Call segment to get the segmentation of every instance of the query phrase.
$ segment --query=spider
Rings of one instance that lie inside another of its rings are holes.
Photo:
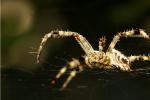
[[[77,59],[73,58],[72,61],[68,62],[65,66],[61,68],[57,75],[56,74],[55,80],[52,80],[52,84],[55,84],[56,80],[60,78],[67,70],[67,69],[71,70],[70,74],[66,81],[63,84],[61,89],[64,89],[72,79],[73,78],[76,76],[77,72],[81,72],[82,71],[86,68],[92,68],[90,69],[96,68],[100,68],[106,70],[110,70],[116,68],[121,70],[122,71],[126,71],[130,72],[132,70],[131,67],[131,63],[137,60],[139,60],[146,61],[144,60],[150,61],[150,55],[146,56],[147,55],[136,55],[126,56],[119,51],[114,48],[116,44],[120,39],[122,37],[142,37],[147,39],[150,40],[150,38],[143,29],[134,29],[130,30],[122,32],[117,32],[119,33],[115,35],[112,41],[108,47],[106,51],[103,50],[105,46],[106,40],[106,38],[104,37],[100,38],[99,43],[99,50],[94,50],[90,43],[87,40],[87,39],[78,33],[77,32],[65,31],[52,31],[44,36],[39,47],[37,55],[37,63],[39,63],[40,57],[43,47],[49,38],[53,38],[68,37],[73,37],[79,44],[85,53],[84,56],[81,57],[81,59]]]

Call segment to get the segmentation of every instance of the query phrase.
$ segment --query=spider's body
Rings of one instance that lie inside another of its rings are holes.
[[[106,69],[111,69],[115,68],[115,67],[120,69],[121,70],[125,71],[129,71],[131,70],[129,65],[130,63],[129,64],[129,59],[124,55],[122,53],[115,49],[111,49],[113,50],[110,52],[105,52],[107,53],[96,51],[95,52],[95,53],[90,56],[86,57],[85,58],[85,63],[92,68],[92,67],[96,68],[94,67]]]
[[[50,33],[46,34],[42,40],[41,44],[38,51],[37,58],[37,62],[39,62],[40,55],[44,45],[46,42],[48,38],[52,38],[67,37],[74,37],[76,40],[80,45],[83,50],[84,50],[85,54],[86,55],[82,56],[82,63],[80,60],[73,58],[66,66],[62,68],[58,74],[56,75],[56,79],[58,79],[65,73],[67,69],[71,69],[72,70],[70,74],[70,75],[65,82],[62,87],[63,90],[75,75],[76,75],[77,71],[83,71],[86,67],[93,68],[97,68],[110,69],[117,68],[123,71],[131,71],[131,63],[136,60],[149,60],[150,62],[150,56],[141,55],[135,56],[126,56],[119,51],[114,48],[116,44],[120,39],[120,37],[141,37],[145,38],[150,39],[150,37],[141,29],[134,29],[136,30],[132,30],[124,32],[120,32],[116,35],[115,35],[106,52],[103,51],[103,49],[105,45],[106,40],[105,37],[100,38],[99,43],[99,50],[94,50],[90,43],[86,40],[86,38],[79,34],[75,32],[65,31],[51,31]],[[55,80],[53,80],[52,83],[55,83]],[[137,33],[138,33],[138,35],[134,35]]]

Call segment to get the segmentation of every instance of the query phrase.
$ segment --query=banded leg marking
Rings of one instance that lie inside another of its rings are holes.
[[[107,51],[109,52],[110,51],[114,48],[117,42],[119,41],[120,37],[141,37],[145,38],[150,39],[149,35],[147,35],[146,31],[145,33],[143,29],[136,29],[134,30],[133,28],[132,30],[124,32],[121,32],[114,36],[113,40],[112,41],[109,46]],[[135,35],[135,33],[139,33],[139,35]]]

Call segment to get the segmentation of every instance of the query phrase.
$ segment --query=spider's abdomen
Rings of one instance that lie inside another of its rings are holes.
[[[129,65],[130,63],[128,58],[120,52],[118,50],[112,49],[113,50],[106,55],[109,56],[110,60],[110,65],[114,66],[121,69],[122,70],[126,71],[130,70],[130,66]]]

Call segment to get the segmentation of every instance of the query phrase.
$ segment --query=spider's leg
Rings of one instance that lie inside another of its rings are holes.
[[[83,60],[79,59],[80,60],[73,58],[73,61],[69,63],[70,67],[69,65],[69,69],[72,69],[72,71],[71,71],[69,76],[62,86],[61,90],[63,90],[65,87],[66,89],[66,87],[69,83],[76,75],[77,72],[79,72],[83,71],[83,65],[81,65],[81,63],[79,61],[83,62],[81,61]]]
[[[114,48],[117,42],[119,41],[120,37],[141,37],[145,38],[150,39],[149,35],[147,35],[146,31],[145,33],[143,29],[134,29],[136,30],[133,29],[128,31],[122,32],[120,32],[116,35],[114,37],[112,41],[109,46],[107,51],[109,52],[110,51]],[[139,35],[134,35],[137,33]]]
[[[106,37],[102,37],[101,39],[100,37],[99,44],[99,50],[100,52],[104,50],[103,49],[105,46],[106,41]]]
[[[68,70],[66,69],[75,70],[78,71],[76,70],[82,71],[83,70],[83,66],[81,65],[80,64],[79,60],[74,58],[73,57],[72,61],[68,62],[68,64],[60,70],[58,74],[56,75],[55,79],[50,82],[53,84],[55,84],[56,80],[57,80]],[[73,72],[74,74],[74,72],[73,70],[70,74],[69,79],[68,77],[67,82],[63,83],[66,85],[63,85],[64,89],[71,80],[73,76],[72,73]]]
[[[137,29],[133,30],[133,29],[130,31],[125,32],[125,35],[128,37],[141,37],[145,38],[150,39],[150,36],[142,29]],[[124,33],[123,32],[123,34],[124,34]]]
[[[49,33],[45,35],[42,39],[42,40],[38,49],[37,56],[37,63],[39,63],[41,51],[42,51],[43,47],[47,41],[49,37],[50,38],[51,37],[51,33]]]
[[[116,44],[119,40],[120,38],[119,34],[118,34],[116,35],[115,35],[107,50],[107,52],[113,51],[111,50],[114,49],[114,48]]]
[[[66,66],[62,68],[61,69],[57,75],[56,74],[55,80],[54,78],[51,82],[51,84],[55,84],[56,83],[56,79],[57,80],[66,72],[67,68]]]
[[[76,76],[77,71],[76,70],[72,70],[74,71],[71,71],[69,76],[62,86],[61,90],[63,90],[65,87],[66,89],[66,87],[71,80]]]
[[[128,58],[130,62],[133,62],[137,60],[145,61],[146,60],[150,61],[150,55],[146,56],[147,55],[140,55],[136,56],[129,56]]]
[[[51,31],[51,32],[45,35],[40,44],[37,55],[37,62],[39,62],[40,55],[42,51],[43,47],[49,38],[53,38],[66,37],[74,37],[76,40],[80,45],[86,54],[89,55],[92,53],[93,53],[94,50],[93,49],[89,42],[88,42],[86,38],[79,34],[75,32],[65,31]]]

